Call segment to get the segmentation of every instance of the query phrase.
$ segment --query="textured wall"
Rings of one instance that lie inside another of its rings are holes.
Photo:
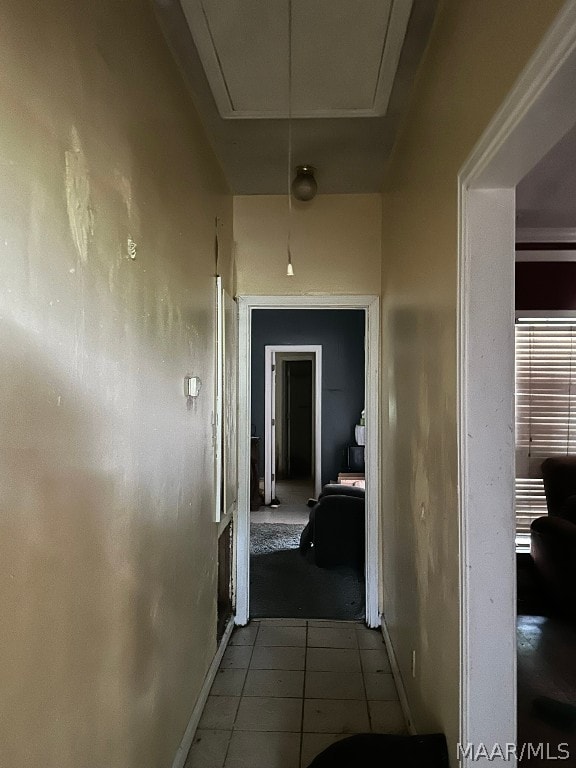
[[[331,293],[338,294],[378,294],[380,289],[381,263],[381,196],[377,194],[367,195],[320,195],[308,204],[294,202],[291,231],[292,252],[295,276],[286,277],[288,218],[286,196],[234,196],[234,235],[239,294],[278,295]]]
[[[265,345],[294,345],[317,344],[322,345],[322,485],[337,477],[338,472],[342,471],[343,453],[346,445],[354,443],[354,426],[358,423],[364,404],[365,379],[364,374],[364,342],[365,312],[361,310],[254,310],[252,317],[252,422],[256,429],[256,434],[264,437]],[[262,475],[264,468],[264,446],[262,439],[260,469]]]
[[[214,216],[221,216],[223,261],[230,262],[232,200],[146,1],[90,0],[0,0],[0,87],[3,115],[0,127],[0,479],[0,603],[3,612],[0,633],[0,764],[16,768],[169,768],[216,647],[216,527],[212,522],[213,258]],[[183,396],[183,378],[188,372],[204,379],[202,394],[189,411]]]
[[[383,523],[382,528],[384,609],[417,727],[421,730],[437,729],[446,731],[454,758],[459,716],[459,648],[456,387],[457,220],[457,173],[562,4],[551,0],[445,0],[441,3],[432,38],[418,77],[411,109],[395,150],[385,188],[383,214],[383,370],[384,434]],[[411,677],[411,651],[416,650],[416,678]]]

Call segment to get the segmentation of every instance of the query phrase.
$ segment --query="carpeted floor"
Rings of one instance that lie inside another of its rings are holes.
[[[250,613],[252,617],[305,618],[343,620],[362,620],[365,616],[365,589],[364,574],[350,567],[327,569],[318,568],[309,557],[301,554],[298,547],[302,525],[257,523],[251,524],[250,593]]]

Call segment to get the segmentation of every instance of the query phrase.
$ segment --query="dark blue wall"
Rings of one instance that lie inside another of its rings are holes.
[[[364,346],[365,312],[361,310],[254,310],[252,316],[252,416],[253,434],[261,437],[263,449],[264,435],[265,345],[298,345],[311,344],[322,345],[322,484],[336,479],[339,472],[345,469],[345,447],[349,444],[354,444],[354,426],[358,423],[361,411],[364,407],[364,367],[365,361]],[[260,466],[263,473],[264,460],[262,451]]]

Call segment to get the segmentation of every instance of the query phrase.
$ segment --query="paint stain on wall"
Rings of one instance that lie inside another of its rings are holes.
[[[90,239],[93,234],[93,214],[90,203],[90,187],[88,166],[77,129],[73,126],[71,130],[71,149],[65,152],[66,192],[67,210],[71,234],[76,250],[81,262],[86,263],[88,259],[88,251]]]
[[[126,211],[129,227],[129,233],[127,237],[127,241],[126,257],[135,261],[137,254],[137,241],[140,231],[140,218],[137,205],[134,206],[132,186],[131,180],[116,168],[114,175],[114,184],[117,191],[121,198]]]

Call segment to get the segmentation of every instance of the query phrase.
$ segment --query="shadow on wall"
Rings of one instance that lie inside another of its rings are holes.
[[[454,663],[458,665],[458,572],[448,573],[441,564],[448,563],[459,546],[455,469],[456,465],[456,404],[452,369],[446,363],[439,367],[439,360],[453,360],[455,353],[455,333],[454,316],[447,312],[434,312],[404,307],[391,313],[389,327],[390,358],[394,361],[389,396],[395,415],[391,427],[386,455],[385,492],[391,494],[386,507],[392,514],[383,520],[383,540],[391,543],[386,549],[384,583],[387,587],[387,621],[393,632],[401,669],[408,688],[414,686],[411,673],[411,648],[416,649],[417,659],[438,658],[448,651],[434,646],[445,642],[438,623],[453,622],[455,647]],[[419,727],[433,728],[439,726],[437,712],[419,712]],[[396,626],[410,632],[410,637],[396,636]]]
[[[0,660],[4,707],[2,722],[12,741],[4,747],[6,764],[15,765],[22,761],[22,745],[28,743],[31,755],[42,745],[47,764],[55,764],[67,754],[76,754],[79,764],[94,744],[77,728],[79,720],[99,724],[103,734],[113,731],[121,712],[103,685],[107,665],[109,680],[118,671],[112,663],[117,653],[110,600],[110,576],[113,565],[108,559],[107,542],[113,531],[111,516],[114,481],[109,474],[96,474],[88,468],[96,440],[92,417],[69,385],[57,372],[36,337],[15,326],[2,324],[0,342],[3,352],[2,402],[0,464],[3,491],[0,518],[0,561],[7,578],[0,581],[3,616],[2,648]]]
[[[47,765],[83,765],[88,754],[96,765],[160,765],[172,758],[187,723],[179,721],[181,697],[175,710],[175,689],[182,698],[182,673],[189,637],[176,642],[172,636],[178,615],[188,615],[195,606],[186,604],[186,593],[175,587],[186,573],[175,554],[181,534],[175,513],[172,522],[152,516],[158,509],[148,484],[135,481],[130,456],[121,456],[109,436],[114,431],[113,414],[101,411],[101,403],[89,398],[90,382],[62,376],[37,335],[5,321],[0,327],[4,374],[1,379],[0,450],[0,553],[2,621],[0,637],[1,720],[3,724],[3,765],[18,765],[42,754]],[[160,663],[172,651],[170,673],[159,676]],[[190,691],[189,714],[195,691]]]

